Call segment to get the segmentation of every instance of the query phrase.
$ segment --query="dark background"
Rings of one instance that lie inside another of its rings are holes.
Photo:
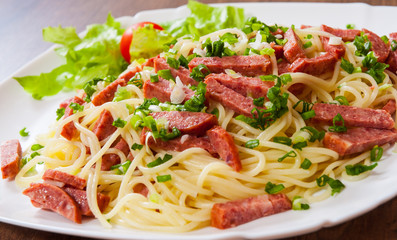
[[[0,81],[3,80],[51,46],[52,44],[42,41],[41,31],[44,27],[61,25],[66,26],[75,26],[78,32],[84,31],[86,25],[105,22],[107,14],[111,12],[114,17],[133,15],[142,10],[177,7],[186,4],[187,0],[120,0],[116,1],[104,0],[0,0],[0,44],[1,48],[0,61]],[[288,240],[343,239],[397,239],[397,197],[380,206],[374,210],[362,216],[331,228],[325,228],[313,233],[291,238]],[[0,240],[18,239],[45,240],[51,239],[62,240],[79,240],[87,238],[74,237],[24,228],[2,223],[0,223]],[[362,2],[374,5],[380,5],[397,6],[397,0],[332,1],[335,2]],[[244,0],[235,1],[231,0],[224,1],[220,0],[216,1],[199,0],[204,3],[227,2],[244,2]],[[322,0],[314,1],[292,1],[284,0],[284,2],[331,2]],[[391,25],[391,31],[397,31],[396,23],[386,23]]]

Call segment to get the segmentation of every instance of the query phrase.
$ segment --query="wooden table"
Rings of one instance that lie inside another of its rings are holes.
[[[109,11],[116,17],[135,14],[139,11],[162,8],[172,8],[185,4],[186,0],[120,0],[116,1],[96,0],[0,0],[0,45],[2,50],[0,60],[0,81],[9,76],[18,69],[52,45],[42,41],[41,29],[47,26],[75,26],[78,32],[82,31],[88,24],[104,22]],[[303,240],[316,239],[397,239],[397,197],[380,206],[374,210],[364,215],[334,227],[322,229],[316,232],[296,237],[290,238]],[[86,238],[74,237],[29,229],[0,222],[0,239],[22,239],[41,240],[54,239],[61,240],[65,239],[78,240]],[[366,0],[361,2],[376,5],[390,5],[397,6],[397,0]],[[208,1],[201,2],[234,2],[233,0],[225,1]],[[359,2],[359,1],[335,1],[333,2]],[[395,26],[393,31],[396,31],[395,23],[387,23]],[[283,0],[288,3],[293,1]],[[327,2],[321,0],[315,2]],[[310,1],[299,0],[305,2],[312,2]],[[241,2],[245,0],[237,0]]]

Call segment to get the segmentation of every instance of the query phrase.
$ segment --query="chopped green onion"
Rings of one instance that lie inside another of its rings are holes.
[[[355,24],[347,24],[346,27],[348,29],[355,29]]]
[[[309,34],[304,38],[307,39],[312,39],[314,37],[310,34]]]
[[[26,127],[25,127],[19,131],[20,136],[25,137],[29,136],[29,132],[27,130],[26,132]]]
[[[170,69],[165,69],[163,70],[159,70],[157,73],[158,76],[163,78],[167,80],[175,80],[175,79],[171,73]]]
[[[45,147],[39,144],[34,144],[31,146],[31,150],[34,151],[36,151],[41,149]]]
[[[341,181],[333,179],[326,175],[322,175],[322,176],[316,179],[317,184],[319,187],[323,187],[327,184],[331,187],[332,191],[331,195],[334,195],[335,193],[339,193],[345,186]]]
[[[136,86],[141,89],[143,86],[143,82],[142,78],[141,73],[137,73],[136,75],[129,80],[128,84],[132,84]]]
[[[258,97],[260,98],[253,99],[253,103],[254,105],[259,107],[263,107],[265,99],[264,97]]]
[[[154,83],[159,81],[159,77],[158,74],[151,74],[150,76],[150,80],[153,84]]]
[[[114,165],[109,169],[113,170],[117,170],[116,173],[116,174],[120,175],[124,175],[127,171],[131,163],[130,159],[125,162],[120,164]]]
[[[118,118],[114,121],[113,121],[112,125],[119,128],[123,128],[126,124],[127,122],[121,119],[122,118]]]
[[[245,147],[252,149],[258,146],[259,146],[260,143],[258,139],[253,139],[251,140],[250,140],[245,143]]]
[[[165,154],[163,158],[159,157],[155,160],[147,164],[148,169],[149,168],[152,168],[162,164],[170,160],[171,158],[172,160],[172,155],[166,154]]]
[[[57,118],[56,119],[57,121],[63,117],[65,113],[65,108],[60,108],[56,110]]]
[[[36,152],[33,152],[30,156],[31,160],[32,159],[37,156],[40,156],[40,153]]]
[[[266,48],[262,49],[259,53],[261,55],[269,55],[269,56],[274,54],[275,50],[272,48]]]
[[[347,126],[346,128],[344,120],[340,113],[339,112],[333,119],[333,126],[330,126],[328,129],[328,131],[333,132],[346,132],[347,130]],[[336,122],[341,122],[341,125],[336,125]]]
[[[383,148],[378,146],[377,144],[376,146],[374,146],[370,153],[370,160],[374,162],[379,161],[381,158],[383,154]]]
[[[141,150],[143,147],[143,145],[135,143],[131,146],[132,151],[133,150]]]
[[[391,43],[391,50],[394,51],[397,49],[397,41],[396,40],[392,40]]]
[[[114,96],[113,101],[113,102],[117,102],[127,99],[131,98],[132,94],[126,87],[118,87],[118,88]]]
[[[275,75],[260,75],[259,78],[263,81],[273,81],[278,77]]]
[[[220,41],[221,40],[224,42],[228,42],[229,44],[233,44],[238,42],[238,38],[236,34],[228,33],[226,33],[220,37]]]
[[[312,42],[310,41],[307,42],[303,44],[303,48],[306,48],[304,49],[311,47],[312,46]]]
[[[276,161],[281,162],[286,158],[289,157],[296,157],[297,155],[295,151],[292,150],[290,151],[281,157],[277,159],[279,160]]]
[[[292,145],[292,146],[294,149],[303,150],[301,149],[307,146],[307,141],[303,141],[305,142],[299,142]]]
[[[171,175],[169,174],[165,175],[160,175],[156,177],[157,181],[160,182],[166,182],[171,180]]]
[[[339,105],[344,105],[349,106],[349,103],[346,97],[342,96],[336,96],[335,99],[337,101],[341,104]]]
[[[308,210],[310,207],[306,200],[299,196],[295,196],[292,201],[292,209],[295,210]]]
[[[381,36],[381,38],[385,44],[388,44],[389,43],[389,39],[386,35],[382,35],[384,36]]]
[[[292,144],[292,140],[290,138],[281,136],[275,136],[272,141],[278,143],[283,144],[289,146],[293,145]]]
[[[181,135],[181,133],[175,126],[174,128],[173,126],[171,134],[170,132],[169,134],[166,129],[162,128],[161,130],[160,128],[159,135],[159,139],[160,137],[163,141],[167,141],[175,138]]]
[[[175,69],[179,69],[180,65],[180,62],[176,59],[171,57],[167,57],[167,59],[166,60],[169,66]]]
[[[385,75],[384,71],[389,65],[387,64],[378,62],[376,57],[375,56],[373,51],[372,51],[368,53],[362,61],[363,67],[365,67],[369,70],[366,71],[366,73],[372,76],[378,84],[382,83],[386,75]]]
[[[361,164],[350,165],[346,165],[345,168],[347,174],[352,176],[359,175],[364,172],[372,170],[379,164],[375,163],[369,166]]]
[[[305,120],[307,120],[314,117],[316,115],[314,110],[312,110],[305,112],[301,113],[302,118]]]
[[[195,80],[200,82],[204,81],[204,79],[210,72],[210,71],[207,66],[206,66],[203,64],[199,64],[198,66],[193,68],[191,74],[190,72],[190,77],[191,77]]]
[[[188,65],[189,61],[181,54],[178,60],[181,67],[182,66],[186,68],[188,68]]]
[[[267,182],[266,186],[265,187],[265,191],[269,194],[275,194],[281,191],[285,188],[283,184],[274,184],[270,182]]]
[[[316,140],[320,141],[324,138],[325,134],[325,131],[319,131],[314,128],[310,126],[306,126],[300,129],[302,131],[307,130],[311,135],[310,139],[308,140],[311,142],[315,142]]]
[[[212,114],[216,116],[218,119],[219,117],[219,110],[216,108],[212,110],[211,113]]]
[[[353,73],[355,69],[353,64],[348,61],[342,57],[341,59],[341,63],[340,67],[348,73],[351,74]]]
[[[309,169],[312,164],[312,162],[307,158],[305,158],[303,162],[302,162],[300,166],[301,168],[306,170]]]
[[[82,111],[84,110],[84,106],[77,103],[71,102],[69,105],[69,106],[73,111],[73,113],[78,113],[76,112]]]

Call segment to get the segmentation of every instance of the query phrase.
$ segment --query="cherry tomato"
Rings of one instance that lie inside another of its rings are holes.
[[[161,26],[155,23],[151,22],[141,22],[133,25],[126,29],[122,36],[120,43],[120,50],[122,55],[127,62],[130,63],[130,48],[133,36],[133,30],[137,29],[138,28],[143,27],[146,25],[150,24],[152,25],[154,29],[160,30],[164,30]]]

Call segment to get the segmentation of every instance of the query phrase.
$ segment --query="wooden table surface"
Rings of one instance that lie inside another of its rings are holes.
[[[139,11],[162,8],[172,8],[185,4],[186,0],[121,0],[115,1],[103,0],[0,0],[0,44],[1,48],[0,67],[0,81],[10,76],[18,69],[52,45],[41,40],[41,29],[47,26],[75,26],[78,32],[82,31],[88,24],[104,22],[109,11],[116,17],[135,14]],[[295,237],[289,239],[309,240],[314,239],[397,239],[397,197],[396,197],[364,215],[334,227],[325,228],[309,234]],[[17,239],[47,240],[51,239],[64,240],[62,239],[79,240],[88,238],[75,237],[24,228],[0,222],[0,240]],[[374,5],[382,5],[397,6],[397,0],[367,0],[362,2]],[[203,1],[204,2],[234,2],[230,1]],[[359,2],[359,1],[335,1],[333,2]],[[394,24],[393,32],[397,30]],[[244,0],[239,0],[235,2],[244,2]],[[313,2],[300,0],[300,2]],[[283,2],[295,2],[285,0]],[[315,2],[327,2],[319,0]]]

